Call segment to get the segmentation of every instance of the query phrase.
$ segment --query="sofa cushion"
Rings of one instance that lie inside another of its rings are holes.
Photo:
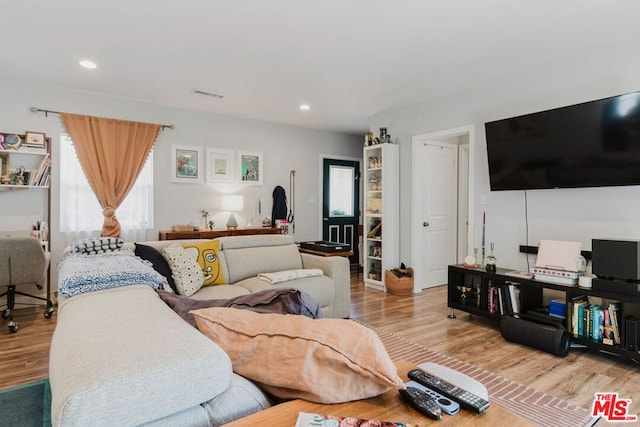
[[[203,286],[207,286],[223,284],[227,283],[220,260],[220,241],[215,240],[208,240],[198,243],[184,243],[181,245],[185,248],[187,255],[195,259],[202,270],[204,279]]]
[[[302,269],[302,263],[298,248],[294,243],[287,245],[254,247],[231,249],[223,248],[229,274],[228,279],[229,283],[235,283],[246,278],[256,276],[260,273],[267,273],[288,270],[293,270]]]
[[[201,331],[224,349],[230,357],[235,372],[255,381],[268,392],[279,398],[300,398],[321,403],[335,403],[367,398],[381,394],[393,387],[403,388],[403,382],[379,338],[375,332],[353,321],[342,319],[312,319],[302,316],[275,314],[260,314],[245,310],[216,307],[196,310],[192,312]]]
[[[280,313],[304,315],[311,318],[323,317],[319,304],[310,296],[298,290],[289,288],[281,288],[279,289],[270,289],[229,299],[196,300],[171,293],[162,291],[157,291],[160,298],[181,317],[195,328],[196,324],[193,316],[189,312],[193,310],[210,307],[232,307],[240,309],[245,309],[261,313]]]
[[[232,375],[230,360],[221,348],[182,320],[162,302],[150,287],[136,285],[80,295],[66,300],[57,313],[57,324],[51,344],[49,375],[52,393],[52,425],[74,426],[103,425],[140,425],[185,410],[215,397],[229,387]]]
[[[158,250],[151,246],[138,243],[135,243],[134,254],[142,259],[150,262],[155,270],[167,279],[167,283],[174,292],[178,292],[175,283],[171,274],[171,270],[166,260]]]
[[[165,247],[163,251],[163,256],[167,261],[171,269],[172,274],[178,293],[185,296],[189,296],[193,294],[202,287],[204,279],[202,270],[196,260],[186,253],[185,248],[178,243],[174,243]]]

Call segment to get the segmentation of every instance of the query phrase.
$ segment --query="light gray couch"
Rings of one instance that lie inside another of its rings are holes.
[[[269,407],[270,403],[266,395],[250,381],[233,373],[230,360],[221,348],[188,324],[168,307],[149,286],[134,285],[89,293],[60,299],[57,324],[51,346],[49,375],[52,393],[52,425],[70,426],[81,425],[141,425],[218,426]],[[225,275],[231,284],[204,287],[191,297],[198,299],[225,299],[275,287],[292,287],[306,292],[319,302],[325,317],[348,318],[350,308],[350,284],[348,259],[340,257],[323,257],[301,253],[289,235],[221,237],[221,261]],[[300,279],[273,285],[256,278],[256,274],[299,268],[320,268],[325,275]],[[176,241],[142,242],[159,249]]]

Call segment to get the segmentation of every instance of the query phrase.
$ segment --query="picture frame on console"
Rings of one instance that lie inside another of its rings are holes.
[[[172,145],[170,159],[171,181],[178,183],[202,183],[203,179],[202,158],[202,152],[201,147],[178,145]]]
[[[228,149],[206,148],[207,164],[207,174],[206,181],[211,183],[212,182],[229,183],[233,182],[234,165],[233,167],[234,159],[234,151]]]

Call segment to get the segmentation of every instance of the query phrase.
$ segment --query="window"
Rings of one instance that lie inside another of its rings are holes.
[[[344,216],[353,216],[354,196],[353,192],[354,172],[354,168],[345,166],[330,165],[329,188],[330,193],[329,210],[331,217]]]
[[[102,228],[103,220],[102,210],[82,170],[76,155],[75,149],[69,136],[65,134],[61,136],[60,151],[60,229],[65,235],[68,244],[79,238],[99,235]],[[132,189],[116,212],[117,217],[122,229],[121,238],[127,241],[146,240],[146,230],[153,228],[153,161],[148,160],[145,165]],[[148,159],[153,159],[152,151]]]

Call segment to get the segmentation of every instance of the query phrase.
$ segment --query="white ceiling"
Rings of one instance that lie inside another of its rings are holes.
[[[505,78],[517,78],[560,64],[579,67],[579,58],[606,58],[613,53],[640,54],[640,0],[197,0],[109,0],[0,0],[0,77],[134,99],[174,107],[306,127],[361,134],[368,130],[368,117],[376,113],[476,87]],[[80,68],[77,61],[88,57],[98,63],[99,68],[91,72]],[[194,88],[224,95],[222,100],[194,94]],[[301,103],[309,103],[313,109],[305,113],[297,109]],[[56,109],[55,104],[40,107]]]

